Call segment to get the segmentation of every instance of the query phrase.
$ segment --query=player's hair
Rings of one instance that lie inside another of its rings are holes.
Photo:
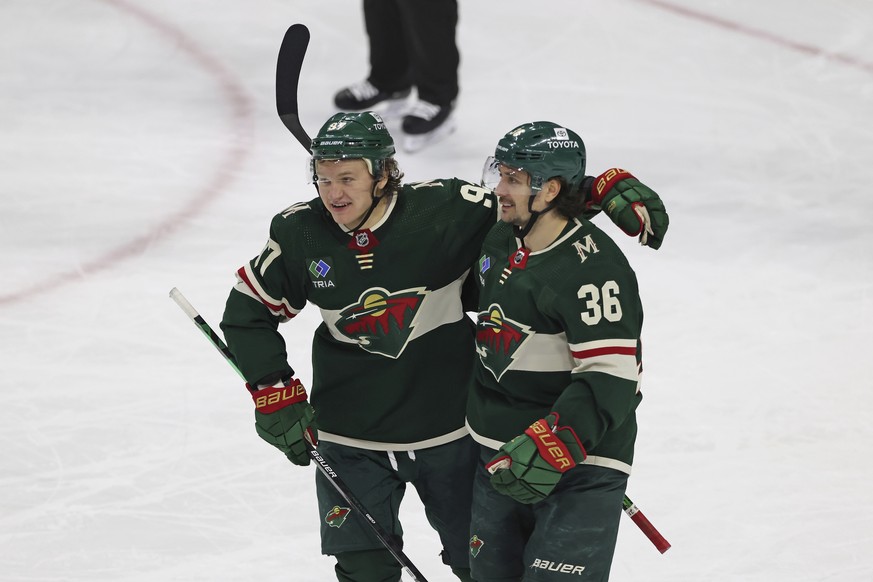
[[[390,157],[384,160],[384,169],[388,176],[388,180],[383,190],[383,196],[389,197],[398,194],[401,188],[404,174],[400,169],[398,164],[395,158]]]
[[[557,213],[569,219],[579,216],[583,213],[585,206],[584,195],[582,191],[582,184],[584,180],[575,188],[571,190],[563,176],[551,178],[560,184],[561,189],[556,199],[554,208]]]

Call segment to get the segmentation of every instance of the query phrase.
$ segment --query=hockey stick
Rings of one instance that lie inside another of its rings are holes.
[[[299,119],[298,92],[299,77],[310,38],[310,32],[306,26],[298,23],[291,26],[287,29],[278,53],[276,72],[276,103],[278,115],[285,126],[308,152],[311,146],[311,139],[303,128]],[[671,546],[626,495],[623,500],[623,509],[640,528],[662,554]]]
[[[299,78],[310,37],[309,29],[304,24],[294,24],[288,28],[284,36],[279,52],[276,71],[276,103],[278,115],[285,126],[308,152],[311,145],[311,139],[301,125],[299,118],[297,91]]]
[[[315,462],[318,469],[329,481],[343,499],[363,516],[378,539],[393,556],[414,582],[427,582],[423,575],[403,552],[399,545],[378,523],[355,496],[334,470],[320,454],[312,443],[307,440],[306,447],[309,455]],[[246,381],[228,347],[217,334],[187,300],[175,286],[168,294],[203,333],[210,342],[224,357],[227,362],[245,382]]]

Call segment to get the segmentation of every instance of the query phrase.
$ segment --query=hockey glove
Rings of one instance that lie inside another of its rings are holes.
[[[256,431],[261,438],[281,450],[291,462],[297,465],[309,465],[310,457],[304,439],[308,440],[313,445],[317,444],[317,432],[313,425],[314,413],[312,406],[308,403],[306,391],[299,380],[290,377],[271,386],[266,386],[255,389],[247,385],[255,404]]]
[[[611,168],[594,180],[590,197],[586,196],[589,210],[602,209],[618,227],[630,236],[639,236],[640,243],[657,250],[661,245],[669,224],[669,219],[665,207],[658,194],[643,184],[627,171],[619,168]]]
[[[558,414],[553,412],[543,419],[536,421],[523,433],[502,446],[497,455],[484,467],[491,473],[490,482],[497,491],[525,504],[532,504],[543,500],[551,493],[564,473],[586,459],[586,451],[571,427],[558,427]]]

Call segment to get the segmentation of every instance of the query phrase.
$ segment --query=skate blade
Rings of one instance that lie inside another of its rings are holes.
[[[413,153],[419,151],[443,139],[455,131],[456,127],[454,116],[450,116],[445,122],[433,131],[423,134],[405,134],[403,141],[403,148],[406,153]]]

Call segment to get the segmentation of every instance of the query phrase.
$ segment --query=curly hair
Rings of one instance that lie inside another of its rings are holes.
[[[560,185],[560,191],[555,200],[555,204],[554,208],[556,212],[565,217],[571,219],[581,214],[585,208],[585,203],[584,196],[581,185],[571,192],[567,182],[563,177],[555,177],[550,179],[557,181]]]
[[[401,171],[397,162],[393,157],[384,159],[384,172],[388,175],[388,180],[385,186],[382,190],[384,196],[390,197],[396,195],[400,190],[402,186],[402,179],[405,174]]]

